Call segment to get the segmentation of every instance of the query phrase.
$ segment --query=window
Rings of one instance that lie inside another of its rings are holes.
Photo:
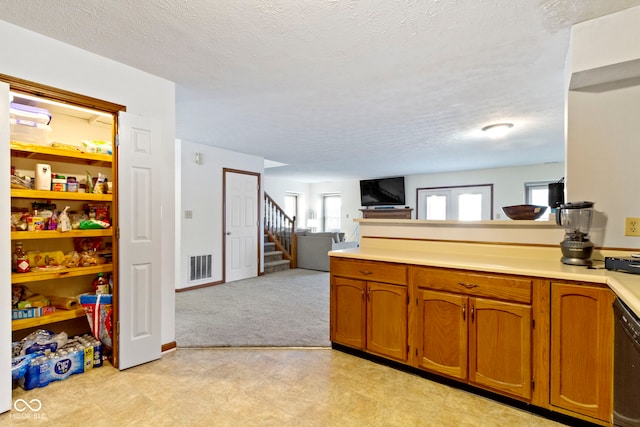
[[[548,220],[551,210],[548,206],[549,200],[549,184],[557,181],[545,181],[543,182],[535,182],[525,183],[525,203],[528,204],[543,206],[547,206],[548,208],[545,212],[538,220]]]
[[[493,195],[493,184],[485,184],[487,185],[422,188],[417,189],[417,205],[418,209],[417,216],[418,219],[438,220],[454,220],[467,221],[488,220],[492,218]]]
[[[299,194],[295,193],[286,193],[284,201],[284,209],[285,213],[289,218],[293,219],[294,217],[298,218],[298,200]]]
[[[341,203],[341,196],[338,194],[323,194],[323,231],[340,231]]]

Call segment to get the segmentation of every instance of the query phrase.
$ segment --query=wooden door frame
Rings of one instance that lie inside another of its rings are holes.
[[[226,261],[227,257],[226,250],[226,218],[227,196],[226,191],[227,173],[231,173],[254,176],[257,178],[257,206],[256,204],[257,212],[256,218],[257,218],[260,225],[262,222],[260,212],[261,214],[261,174],[257,172],[248,171],[224,167],[222,171],[223,175],[222,184],[222,230],[223,234],[222,245],[222,282],[226,284]],[[260,232],[261,228],[259,225],[256,232],[257,246],[257,269],[256,276],[260,276],[261,245],[260,240]]]
[[[111,114],[113,118],[112,137],[113,142],[112,165],[113,198],[111,204],[111,212],[115,214],[112,219],[112,229],[116,230],[112,239],[113,250],[112,257],[113,270],[111,274],[115,281],[115,285],[112,291],[112,325],[118,325],[119,321],[119,289],[120,285],[119,268],[119,247],[118,206],[118,155],[118,145],[116,139],[119,127],[118,113],[127,111],[126,106],[63,89],[0,73],[0,81],[9,84],[9,90],[67,104],[71,104]],[[112,348],[112,364],[115,368],[119,368],[119,353],[120,349],[119,336],[114,326]]]

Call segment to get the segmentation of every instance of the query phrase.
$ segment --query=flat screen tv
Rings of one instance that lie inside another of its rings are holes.
[[[405,194],[404,177],[394,177],[390,178],[385,178],[364,180],[360,180],[361,205],[367,207],[386,206],[405,205]]]

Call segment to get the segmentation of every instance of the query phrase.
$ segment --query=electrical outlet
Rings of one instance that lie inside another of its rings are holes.
[[[640,236],[640,218],[636,217],[626,217],[625,222],[625,236]]]

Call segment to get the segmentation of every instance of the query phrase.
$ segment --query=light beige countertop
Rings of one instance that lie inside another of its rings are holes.
[[[599,254],[594,255],[594,263],[593,268],[565,265],[560,262],[560,249],[538,248],[523,248],[510,246],[486,245],[451,245],[433,244],[428,248],[413,247],[408,249],[398,247],[392,242],[363,242],[359,248],[331,251],[328,255],[336,257],[440,267],[528,276],[595,283],[608,285],[636,314],[640,315],[640,274],[633,274],[609,271],[604,268],[604,258]]]

